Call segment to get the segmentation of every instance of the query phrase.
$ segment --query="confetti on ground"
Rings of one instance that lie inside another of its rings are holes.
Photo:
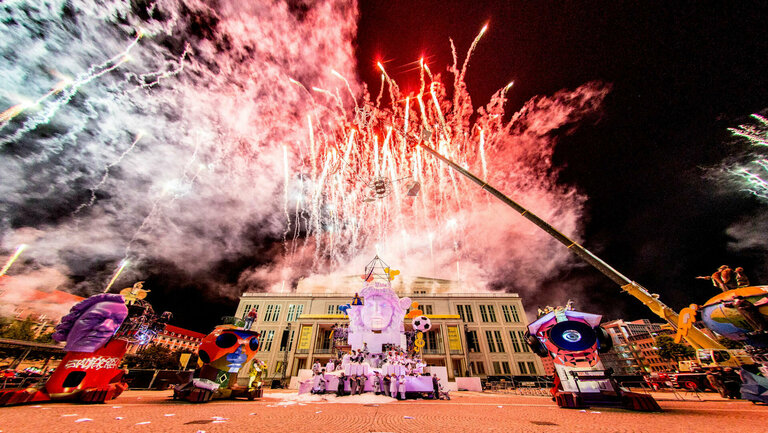
[[[137,425],[144,425],[152,423],[149,421],[143,421],[145,422],[139,422],[135,424]]]
[[[503,406],[499,405],[500,406],[496,406],[499,408],[503,408]]]
[[[596,414],[600,414],[602,412],[596,411],[591,411],[590,413]]]
[[[77,423],[90,421],[94,421],[92,419],[88,418],[81,418],[74,421]]]
[[[34,405],[36,406],[32,406],[30,407],[36,408],[40,408],[43,406],[41,405]]]
[[[217,421],[224,421],[230,419],[228,418],[218,416],[214,416],[211,418]]]
[[[168,417],[175,416],[175,414],[164,414],[164,416]]]
[[[125,418],[123,417],[119,417],[119,416],[114,419],[119,420],[121,420]]]
[[[113,406],[111,407],[116,409],[117,408],[122,408],[122,406]]]
[[[256,415],[256,413],[251,413],[248,415]]]
[[[77,416],[77,414],[64,414],[60,416],[64,417],[68,417]]]
[[[415,419],[412,417],[408,416],[404,416],[404,419]]]
[[[316,411],[315,413],[317,414],[323,412],[321,411]]]

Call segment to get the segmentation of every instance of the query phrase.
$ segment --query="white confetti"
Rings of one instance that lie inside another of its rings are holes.
[[[85,422],[89,421],[93,421],[92,419],[88,418],[82,418],[75,420],[75,423]]]
[[[60,416],[64,417],[69,417],[76,416],[79,414],[64,414]]]
[[[175,416],[175,414],[164,414],[164,416],[168,417]]]
[[[123,417],[119,417],[119,416],[114,419],[119,420],[121,420],[125,418]]]
[[[139,422],[135,424],[137,425],[144,425],[152,423],[149,421],[143,421],[145,422]]]

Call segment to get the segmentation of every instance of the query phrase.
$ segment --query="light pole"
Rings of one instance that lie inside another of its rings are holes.
[[[472,374],[471,369],[471,365],[469,361],[469,347],[468,342],[469,340],[468,335],[469,329],[468,331],[468,326],[465,322],[464,326],[465,348],[465,353],[466,371],[465,376],[469,376]]]
[[[289,349],[288,343],[285,344],[284,350],[284,354],[283,361],[281,369],[281,385],[284,389],[286,387],[285,380],[286,373],[287,367],[287,361]],[[290,343],[290,336],[291,324],[289,321],[285,329],[286,333],[286,338]]]

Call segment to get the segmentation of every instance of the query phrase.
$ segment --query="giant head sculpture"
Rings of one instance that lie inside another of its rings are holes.
[[[381,344],[386,343],[401,345],[402,336],[404,331],[403,322],[406,311],[412,301],[408,298],[398,298],[389,284],[384,282],[374,282],[366,284],[360,295],[364,300],[364,305],[352,305],[348,310],[350,320],[348,340],[353,349],[362,348],[366,342],[373,353],[380,351]]]
[[[240,329],[230,325],[222,325],[217,327],[203,339],[199,348],[198,354],[201,361],[217,369],[231,373],[235,373],[239,371],[243,365],[252,360],[255,356],[258,350],[259,344],[258,333],[254,331]]]
[[[119,328],[127,316],[128,312],[122,296],[117,294],[98,294],[90,297],[73,306],[69,313],[64,316],[52,335],[53,339],[60,342],[66,341],[65,350],[67,351],[92,353],[106,344]]]

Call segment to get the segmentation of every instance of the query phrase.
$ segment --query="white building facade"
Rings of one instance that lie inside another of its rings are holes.
[[[417,278],[407,282],[393,282],[393,288],[401,298],[406,296],[419,303],[418,307],[432,321],[432,329],[424,335],[425,345],[422,350],[422,356],[429,366],[446,366],[450,380],[458,376],[544,376],[544,369],[539,357],[531,352],[524,339],[527,322],[521,298],[515,293],[455,293],[458,285],[453,281],[422,278]],[[351,303],[356,290],[363,286],[359,277],[343,277],[341,282],[350,289],[339,288],[338,280],[332,289],[303,280],[293,293],[243,293],[234,316],[241,318],[252,308],[256,308],[258,316],[251,329],[261,333],[260,352],[256,357],[268,364],[268,379],[287,379],[298,374],[299,370],[309,368],[317,360],[323,365],[336,354],[331,336],[333,324],[344,325],[348,320],[339,307]],[[411,319],[405,319],[405,330],[411,329]]]

